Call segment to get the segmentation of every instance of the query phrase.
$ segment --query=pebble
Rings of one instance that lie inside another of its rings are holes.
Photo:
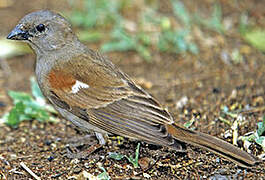
[[[217,171],[222,175],[227,175],[228,173],[228,169],[223,168]]]
[[[50,156],[46,159],[50,162],[54,159],[54,156]]]
[[[221,175],[217,174],[215,175],[214,175],[210,177],[209,176],[209,180],[226,180],[231,179],[226,176]]]
[[[54,141],[59,142],[61,141],[61,138],[55,138],[57,139]]]
[[[23,144],[26,140],[26,138],[22,137],[20,139]]]
[[[73,172],[76,174],[80,173],[82,170],[83,169],[78,166],[76,166],[73,168]]]
[[[254,98],[253,102],[254,100],[253,104],[255,105],[264,104],[264,98],[261,96],[259,96],[255,98]]]
[[[17,157],[17,155],[15,154],[10,154],[10,158],[12,159],[16,159]]]
[[[217,94],[221,92],[221,89],[219,88],[213,88],[212,92],[215,94]]]
[[[146,89],[151,89],[153,87],[153,83],[149,81],[145,80],[147,79],[141,78],[137,78],[139,79],[136,79],[137,84],[138,84],[142,87]]]
[[[45,140],[44,144],[48,146],[50,146],[52,143],[53,142],[49,140]]]
[[[149,159],[151,158],[145,157],[141,158],[140,158],[138,162],[142,170],[146,170],[149,166],[151,160]]]
[[[71,164],[77,164],[81,161],[77,159],[73,159],[70,163]]]
[[[182,109],[188,102],[188,98],[189,97],[185,96],[183,97],[178,101],[176,103],[176,108],[178,109]]]
[[[90,164],[89,163],[85,163],[84,166],[86,169],[90,168]]]

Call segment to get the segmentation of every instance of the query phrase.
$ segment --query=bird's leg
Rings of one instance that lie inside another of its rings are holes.
[[[67,152],[66,156],[69,158],[73,159],[75,158],[80,159],[84,159],[86,158],[95,151],[104,145],[106,141],[105,140],[102,134],[96,134],[92,133],[94,134],[88,134],[82,137],[74,137],[69,140],[67,146]],[[102,143],[104,144],[101,144]]]
[[[96,137],[98,140],[100,145],[102,145],[102,146],[106,144],[106,139],[105,139],[107,135],[106,134],[104,138],[104,135],[101,133],[95,132]]]
[[[71,147],[78,147],[76,148],[81,147],[87,145],[95,144],[97,141],[96,137],[92,132],[91,134],[87,134],[84,136],[77,136],[73,137],[69,140],[68,141],[68,146]]]

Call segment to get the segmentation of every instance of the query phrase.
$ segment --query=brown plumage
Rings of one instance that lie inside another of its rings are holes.
[[[23,40],[27,41],[33,49],[37,55],[36,70],[36,74],[39,85],[44,94],[64,118],[68,119],[80,128],[86,131],[93,131],[104,134],[115,134],[134,139],[146,141],[146,142],[165,146],[175,149],[177,151],[183,151],[182,142],[191,144],[208,150],[229,159],[241,166],[249,166],[254,164],[258,161],[257,158],[224,141],[209,135],[187,129],[176,124],[167,110],[162,108],[160,104],[150,95],[137,85],[124,73],[117,68],[107,59],[98,53],[88,48],[81,43],[73,33],[69,23],[61,16],[50,11],[38,11],[25,16],[19,23],[13,31],[9,34],[8,39]]]

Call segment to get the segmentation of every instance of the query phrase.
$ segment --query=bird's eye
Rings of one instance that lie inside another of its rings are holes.
[[[36,26],[37,31],[42,32],[45,30],[45,25],[44,24],[40,24]]]

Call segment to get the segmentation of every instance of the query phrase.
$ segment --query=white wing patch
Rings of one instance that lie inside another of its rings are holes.
[[[85,88],[89,88],[89,85],[86,84],[77,80],[76,81],[75,83],[72,87],[72,91],[70,92],[76,94],[80,89]]]

